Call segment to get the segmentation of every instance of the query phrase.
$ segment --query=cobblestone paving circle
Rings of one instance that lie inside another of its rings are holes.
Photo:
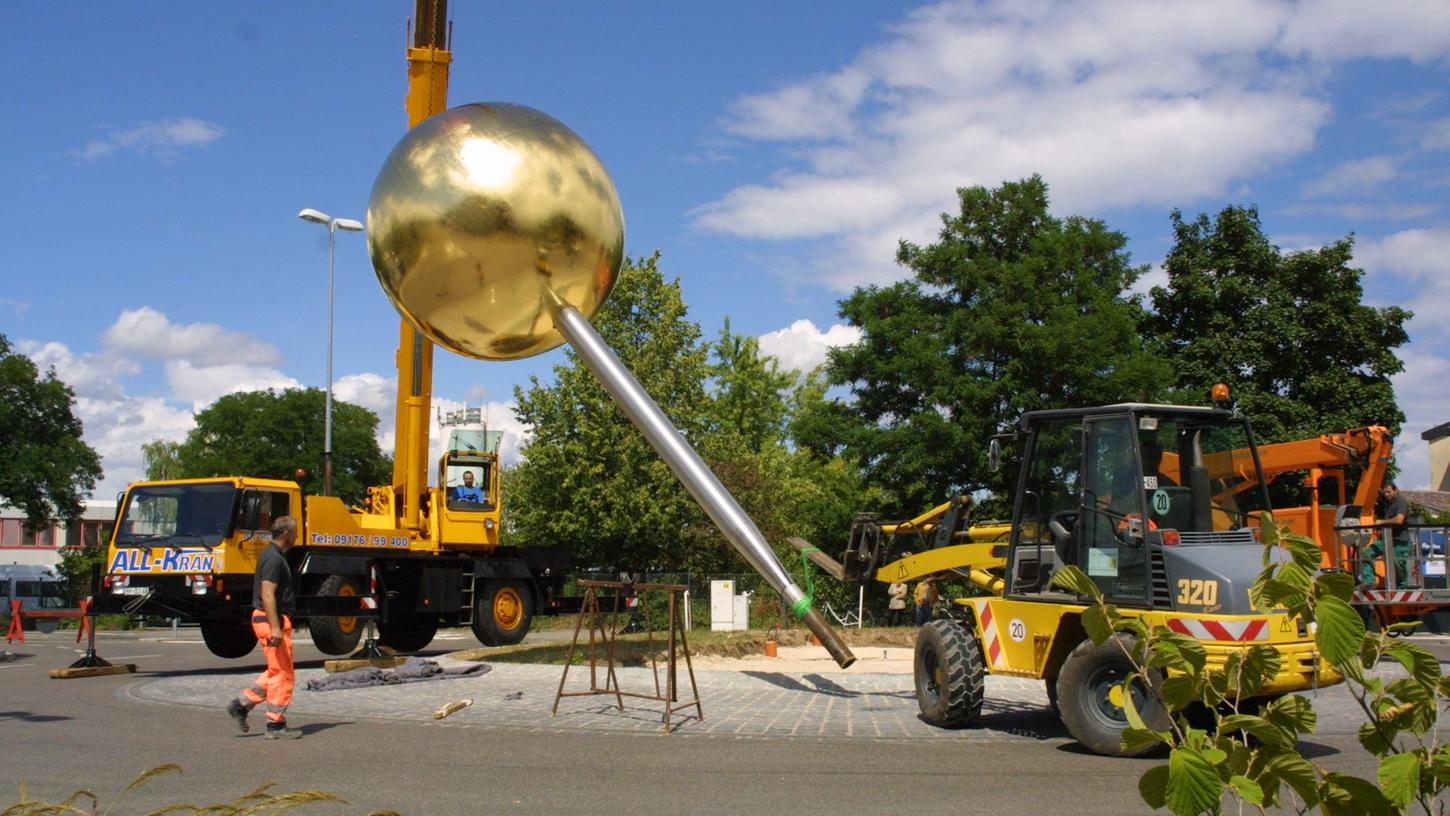
[[[989,675],[981,719],[969,728],[939,729],[920,721],[912,678],[908,675],[750,671],[696,671],[703,720],[692,707],[677,711],[672,718],[671,735],[747,738],[906,740],[961,742],[1031,739],[1069,739],[1066,731],[1048,704],[1042,681]],[[306,680],[323,675],[322,669],[300,670],[289,719],[296,723],[365,719],[428,723],[438,727],[476,727],[543,732],[661,735],[664,703],[625,696],[623,712],[612,695],[565,697],[559,701],[557,716],[550,716],[563,666],[495,663],[485,675],[389,686],[319,692],[305,691]],[[222,706],[251,680],[250,675],[231,672],[184,675],[142,680],[122,687],[117,694],[137,701],[216,708],[219,729],[230,726]],[[1310,693],[1319,716],[1318,733],[1353,734],[1363,716],[1342,686]],[[616,668],[621,691],[655,694],[655,680],[650,668]],[[587,664],[569,669],[565,691],[586,691],[591,687]],[[431,713],[445,703],[471,698],[474,704],[435,722]],[[683,669],[678,673],[681,702],[690,699],[689,677]],[[436,659],[446,667],[466,664],[444,657]],[[1380,673],[1393,677],[1398,667],[1381,667]],[[605,673],[601,667],[597,683],[604,685]],[[660,688],[666,683],[661,667]]]

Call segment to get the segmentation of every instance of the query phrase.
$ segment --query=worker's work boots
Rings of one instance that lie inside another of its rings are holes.
[[[238,730],[242,733],[246,733],[250,730],[247,720],[248,710],[239,700],[234,699],[229,702],[226,710],[234,722]]]
[[[302,730],[289,728],[284,722],[279,724],[269,723],[265,731],[265,737],[268,739],[297,739],[303,737]]]

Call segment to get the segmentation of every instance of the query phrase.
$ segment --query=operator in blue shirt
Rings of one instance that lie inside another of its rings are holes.
[[[484,496],[481,488],[474,485],[474,477],[472,471],[465,471],[462,475],[464,484],[453,488],[452,498],[455,500],[479,503],[484,503]]]

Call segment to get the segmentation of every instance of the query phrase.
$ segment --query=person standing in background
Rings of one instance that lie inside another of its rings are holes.
[[[898,581],[890,583],[887,592],[889,598],[887,626],[900,626],[907,604],[906,599],[908,592],[908,586],[903,582]]]
[[[940,597],[933,577],[928,577],[917,583],[915,591],[915,626],[922,626],[931,621],[933,617],[933,608]]]

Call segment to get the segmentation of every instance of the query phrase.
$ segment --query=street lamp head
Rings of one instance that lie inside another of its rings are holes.
[[[337,229],[347,231],[361,232],[364,228],[363,224],[356,220],[345,218],[337,218],[334,223]]]
[[[331,221],[330,216],[317,210],[310,208],[304,208],[298,214],[301,219],[311,222],[326,225]]]

